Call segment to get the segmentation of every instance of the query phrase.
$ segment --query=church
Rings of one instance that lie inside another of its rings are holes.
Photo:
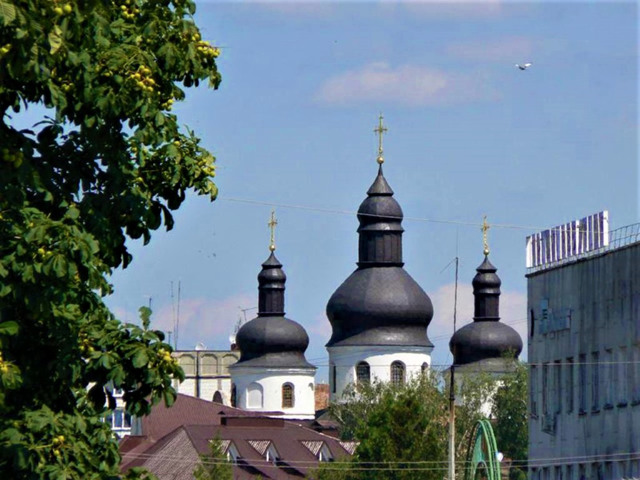
[[[182,406],[187,404],[185,394],[214,405],[216,420],[190,415],[190,424],[204,423],[203,430],[219,436],[234,467],[245,478],[254,478],[262,462],[271,465],[267,478],[293,478],[302,474],[291,469],[298,461],[323,462],[353,454],[355,446],[336,441],[336,430],[326,426],[318,416],[315,368],[305,357],[310,337],[301,325],[285,316],[285,286],[287,279],[283,265],[276,256],[274,229],[277,223],[272,212],[269,253],[258,274],[258,316],[241,326],[233,340],[234,348],[229,352],[185,351],[173,352],[182,366],[188,367],[186,384],[177,386]],[[430,368],[433,345],[428,336],[428,328],[434,314],[431,299],[404,268],[402,241],[403,211],[383,173],[384,156],[381,137],[386,130],[381,115],[375,132],[378,136],[377,173],[358,210],[358,259],[356,268],[328,299],[326,314],[333,332],[326,346],[329,357],[329,402],[340,402],[345,391],[352,384],[379,381],[401,385]],[[455,365],[465,369],[486,368],[497,373],[501,370],[506,352],[520,353],[523,341],[512,328],[499,322],[500,280],[490,260],[485,238],[485,257],[473,281],[475,304],[474,321],[456,332],[450,343]],[[145,426],[159,424],[154,412],[132,432],[135,438],[124,443],[130,454],[143,455],[159,448],[171,449],[170,442],[163,447],[145,431]],[[192,441],[194,433],[178,422],[173,431],[166,428],[162,431],[191,452],[195,463],[206,450],[206,443]],[[294,432],[306,450],[282,446],[288,435],[283,432]],[[233,425],[253,427],[244,437]],[[152,470],[157,474],[165,467],[158,465]],[[158,415],[169,416],[171,411],[162,410]],[[203,404],[192,408],[208,410]],[[252,456],[257,459],[251,465],[247,463]],[[207,371],[210,375],[189,375]],[[306,458],[310,450],[316,457]],[[210,364],[199,364],[206,358]]]

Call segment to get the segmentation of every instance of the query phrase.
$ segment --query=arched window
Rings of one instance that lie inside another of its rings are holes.
[[[422,374],[426,374],[428,371],[429,366],[427,362],[424,362],[421,366],[421,372]]]
[[[247,408],[263,408],[263,389],[261,385],[255,382],[250,384],[247,390]]]
[[[356,369],[356,379],[358,384],[365,383],[370,383],[370,365],[366,362],[362,361],[357,364]]]
[[[294,396],[294,389],[293,385],[289,383],[285,383],[282,387],[282,408],[293,408],[295,399]]]
[[[216,391],[213,396],[213,403],[224,404],[222,395],[220,391]]]
[[[237,393],[236,386],[237,385],[233,384],[231,386],[231,406],[233,407],[237,407]]]
[[[336,385],[337,377],[336,366],[334,365],[330,365],[331,377],[330,376],[331,389],[332,393],[336,393]]]
[[[391,383],[394,385],[403,385],[405,382],[405,364],[399,361],[394,361],[391,365]]]

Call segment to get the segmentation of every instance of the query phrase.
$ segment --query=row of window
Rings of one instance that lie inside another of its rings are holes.
[[[263,408],[263,389],[261,385],[254,382],[248,386],[246,393],[247,397],[247,408]],[[281,390],[281,402],[282,408],[294,408],[295,404],[295,388],[293,384],[287,382],[282,385]],[[231,390],[231,406],[236,407],[237,405],[237,392],[236,385],[232,383]],[[312,384],[308,385],[313,388]]]
[[[624,407],[629,403],[633,405],[640,404],[640,346],[634,345],[629,352],[626,346],[616,349],[606,349],[602,352],[593,352],[589,355],[579,354],[576,365],[574,356],[537,366],[531,366],[530,393],[530,410],[532,415],[547,414],[573,413],[575,409],[574,401],[577,393],[577,412],[584,415],[589,407],[592,412],[597,412],[602,408],[609,409],[615,406]],[[540,413],[538,403],[539,399],[542,404]],[[541,396],[537,395],[541,385]]]
[[[601,462],[559,465],[532,469],[531,480],[588,480],[586,479],[601,480],[634,479],[640,478],[640,460],[631,460],[629,461]]]
[[[227,354],[223,356],[217,356],[213,354],[205,354],[198,356],[199,362],[196,364],[196,357],[189,354],[174,354],[187,376],[202,375],[228,375],[228,366],[237,362],[238,358],[232,354]]]
[[[390,366],[390,382],[395,385],[403,385],[406,381],[406,365],[400,361],[393,361]],[[369,383],[371,380],[371,368],[369,363],[365,361],[361,361],[356,365],[355,374],[355,382],[358,384]],[[335,365],[331,365],[331,376],[330,380],[332,391],[332,393],[336,393],[337,375],[337,368]],[[422,373],[428,369],[428,363],[423,363],[422,368]]]

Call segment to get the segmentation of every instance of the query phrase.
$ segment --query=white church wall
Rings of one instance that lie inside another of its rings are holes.
[[[278,369],[254,369],[237,366],[232,368],[232,381],[235,385],[237,398],[236,407],[248,410],[268,412],[284,412],[278,417],[302,419],[310,419],[315,417],[315,384],[314,379],[315,369],[282,370]],[[283,409],[283,396],[282,391],[283,387],[287,383],[293,385],[293,407]],[[260,400],[257,393],[261,389]]]
[[[328,347],[330,369],[329,367],[330,398],[331,402],[340,400],[347,386],[356,382],[356,367],[361,361],[369,364],[371,381],[377,381],[387,382],[391,381],[391,366],[393,362],[401,362],[405,367],[405,381],[418,375],[423,371],[424,365],[428,367],[431,363],[431,355],[432,347],[394,346],[350,346],[348,347]],[[335,365],[335,376],[333,371]]]

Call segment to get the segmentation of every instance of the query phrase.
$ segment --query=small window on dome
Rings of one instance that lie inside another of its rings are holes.
[[[422,374],[426,374],[428,371],[429,366],[427,362],[424,362],[421,366],[421,372]]]
[[[236,407],[237,405],[237,391],[236,386],[237,385],[233,384],[231,386],[231,405],[232,407]]]
[[[391,365],[391,383],[394,385],[403,385],[405,382],[405,372],[406,368],[403,362],[398,361],[394,361]]]
[[[285,383],[282,387],[282,408],[294,408],[294,389],[293,385],[289,383]]]
[[[366,362],[362,361],[357,364],[356,369],[356,378],[358,384],[364,384],[370,382],[370,365]]]

